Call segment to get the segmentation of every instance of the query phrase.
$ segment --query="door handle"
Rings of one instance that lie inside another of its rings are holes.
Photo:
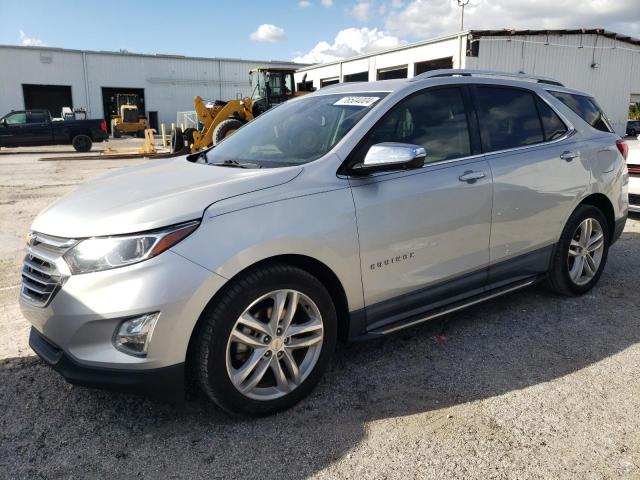
[[[576,151],[564,151],[560,156],[560,158],[568,162],[572,161],[573,159],[578,157],[580,156],[580,152]]]
[[[458,177],[461,182],[474,183],[478,180],[486,177],[486,172],[482,171],[467,171]]]

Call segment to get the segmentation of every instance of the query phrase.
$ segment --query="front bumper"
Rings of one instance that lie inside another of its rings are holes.
[[[61,375],[71,384],[88,387],[99,388],[123,392],[138,394],[175,402],[183,401],[185,397],[184,370],[184,363],[161,368],[142,370],[130,370],[88,367],[79,364],[72,359],[59,348],[39,333],[36,329],[32,327],[29,339],[29,344],[36,354]]]
[[[171,251],[167,251],[149,260],[125,267],[98,272],[69,276],[46,307],[36,306],[21,296],[20,303],[23,314],[39,334],[64,353],[65,358],[77,366],[88,369],[113,370],[125,372],[160,369],[184,363],[190,338],[197,321],[209,300],[225,282],[223,278]],[[145,357],[136,357],[117,350],[113,344],[113,335],[123,319],[152,312],[160,312]]]

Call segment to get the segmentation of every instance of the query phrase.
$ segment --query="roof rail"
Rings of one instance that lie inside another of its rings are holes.
[[[526,80],[532,80],[538,83],[544,83],[564,87],[563,83],[548,77],[536,75],[520,73],[514,73],[488,70],[466,69],[439,69],[426,72],[415,76],[412,80],[426,79],[431,78],[454,76],[479,76],[502,77],[514,78]]]

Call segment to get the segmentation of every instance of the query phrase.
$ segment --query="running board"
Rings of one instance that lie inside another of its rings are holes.
[[[391,325],[372,330],[367,332],[366,336],[370,337],[386,335],[445,315],[455,312],[502,295],[508,293],[524,288],[533,284],[539,279],[533,278],[483,293],[448,306],[437,309],[424,315],[397,322]]]

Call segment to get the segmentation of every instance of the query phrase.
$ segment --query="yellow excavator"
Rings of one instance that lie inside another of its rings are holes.
[[[185,143],[192,154],[219,142],[233,133],[239,128],[270,108],[283,102],[295,96],[301,95],[308,92],[295,92],[293,69],[277,69],[255,68],[250,71],[251,97],[234,99],[229,101],[216,101],[208,106],[200,96],[194,97],[194,103],[200,129],[188,128],[182,133],[179,128],[175,130],[172,144],[174,153],[180,151]]]

